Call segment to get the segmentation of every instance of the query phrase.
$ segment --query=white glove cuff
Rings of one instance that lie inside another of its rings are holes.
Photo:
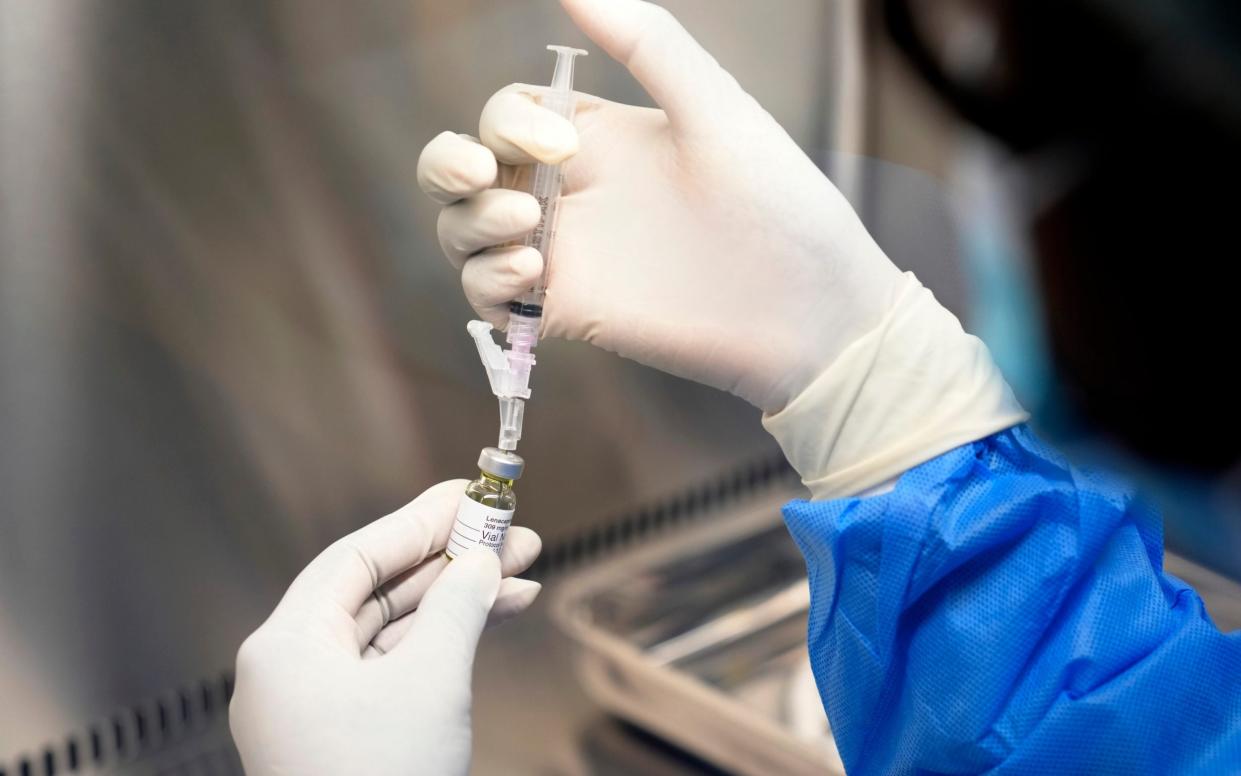
[[[964,332],[956,316],[941,306],[911,273],[905,273],[894,294],[894,301],[880,324],[849,347],[783,410],[763,418],[764,427],[774,436],[816,500],[852,496],[894,479],[902,473],[953,448],[1020,423],[1028,418],[1000,373],[982,341]]]

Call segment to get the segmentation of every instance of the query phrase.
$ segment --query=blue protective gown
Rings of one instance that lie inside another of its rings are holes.
[[[808,639],[814,674],[849,774],[942,773],[1123,774],[1241,773],[1241,633],[1223,634],[1215,627],[1194,590],[1163,571],[1160,517],[1126,488],[1103,476],[1071,466],[1023,425],[958,448],[906,472],[891,493],[862,499],[791,503],[785,507],[786,522],[806,558],[812,595]]]

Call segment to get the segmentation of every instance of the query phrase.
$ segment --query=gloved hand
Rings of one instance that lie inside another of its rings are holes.
[[[420,157],[418,176],[422,189],[444,206],[439,219],[440,245],[461,272],[466,295],[479,314],[498,327],[506,323],[506,303],[532,284],[541,272],[541,257],[534,249],[506,246],[536,225],[540,209],[526,189],[531,162],[568,162],[544,315],[545,334],[588,341],[643,363],[737,394],[767,413],[765,421],[817,497],[860,492],[950,448],[1021,421],[1024,416],[982,347],[911,275],[903,274],[888,260],[840,193],[761,106],[661,7],[638,0],[561,0],[571,17],[592,40],[629,68],[663,110],[638,108],[581,95],[574,124],[536,105],[540,88],[514,84],[494,95],[483,109],[478,140],[447,132],[432,140]]]
[[[466,774],[471,754],[470,714],[472,661],[485,621],[507,618],[525,609],[540,592],[538,582],[503,577],[525,570],[537,556],[542,544],[533,530],[511,527],[501,557],[486,549],[473,549],[450,563],[442,556],[465,480],[438,484],[403,508],[330,545],[295,580],[268,620],[243,643],[237,657],[235,692],[230,707],[230,728],[248,774]]]

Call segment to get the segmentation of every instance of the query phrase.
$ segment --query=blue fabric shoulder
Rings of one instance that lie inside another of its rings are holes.
[[[807,560],[812,599],[807,640],[815,676],[844,760],[851,774],[957,773],[1122,774],[1241,773],[1241,633],[1221,634],[1190,587],[1162,571],[1162,532],[1159,517],[1127,489],[1102,475],[1073,467],[1022,425],[948,452],[906,473],[887,495],[822,502],[793,501],[784,509],[787,525]]]

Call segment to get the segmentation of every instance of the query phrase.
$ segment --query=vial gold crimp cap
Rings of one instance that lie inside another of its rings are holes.
[[[508,480],[515,480],[520,477],[524,469],[524,458],[512,452],[504,451],[494,447],[487,447],[481,451],[478,463],[480,470],[497,477]]]

